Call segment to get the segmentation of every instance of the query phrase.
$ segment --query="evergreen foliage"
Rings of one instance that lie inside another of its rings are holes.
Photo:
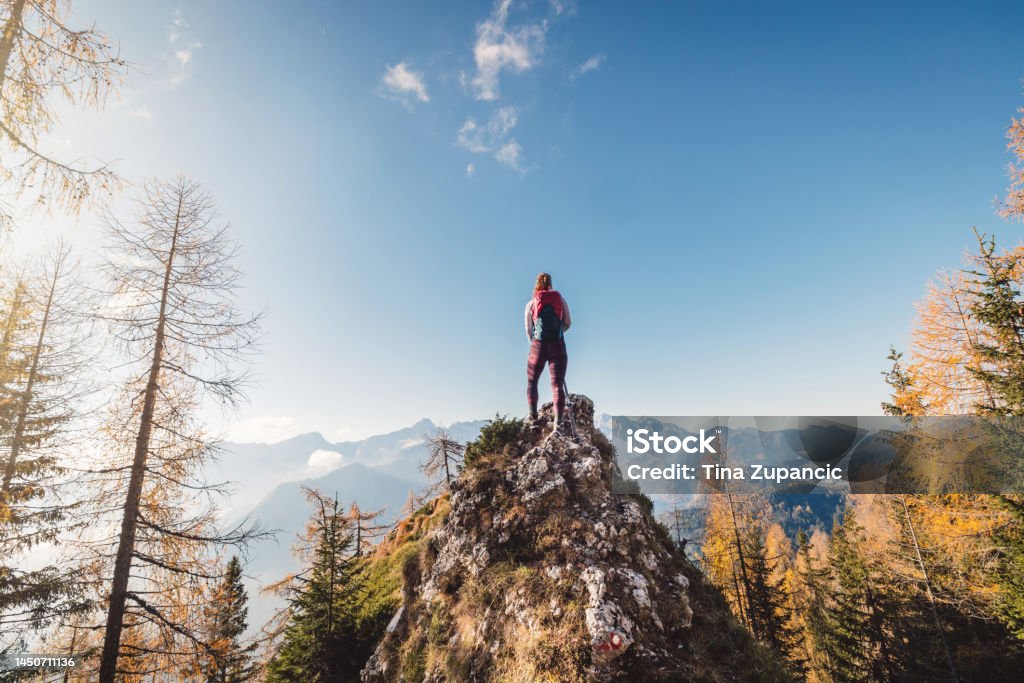
[[[256,644],[243,645],[242,636],[247,628],[248,598],[242,582],[242,566],[237,556],[233,556],[227,564],[223,578],[215,591],[207,611],[208,630],[207,643],[211,650],[204,672],[207,683],[240,683],[251,679],[255,673],[251,659]]]
[[[1022,277],[1024,273],[1024,254],[1018,250],[1001,253],[997,252],[994,238],[978,235],[979,251],[976,259],[978,270],[969,271],[977,285],[972,308],[973,314],[986,328],[989,334],[975,342],[975,348],[983,360],[983,364],[971,370],[979,381],[989,389],[988,399],[978,402],[979,411],[986,414],[1024,416],[1024,301],[1021,297]]]
[[[508,447],[516,443],[522,434],[523,423],[521,419],[496,414],[494,418],[487,421],[476,440],[467,444],[465,448],[464,459],[465,466],[470,467],[480,457],[493,454],[503,454]]]
[[[310,522],[309,534],[311,563],[294,579],[290,588],[290,614],[283,635],[283,642],[269,665],[266,678],[267,682],[316,683],[357,680],[359,672],[368,655],[368,643],[361,637],[358,614],[364,598],[365,564],[354,552],[354,536],[351,519],[339,505],[338,501],[316,492],[307,491],[316,511]]]
[[[752,534],[748,542],[745,555],[747,563],[746,575],[749,583],[747,593],[747,612],[752,629],[757,638],[788,658],[793,658],[796,646],[796,634],[789,624],[789,609],[787,603],[788,594],[781,581],[773,578],[774,562],[768,558],[764,540],[760,534]]]

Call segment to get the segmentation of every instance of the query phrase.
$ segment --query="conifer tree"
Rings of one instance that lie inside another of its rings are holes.
[[[210,647],[203,670],[207,683],[238,683],[249,680],[254,676],[254,668],[251,660],[256,644],[243,644],[242,637],[247,628],[248,598],[242,580],[242,566],[237,556],[232,556],[228,562],[222,579],[215,589],[206,610],[207,631],[206,641]]]
[[[685,550],[689,539],[684,538],[683,533],[685,528],[686,514],[686,509],[679,505],[678,497],[673,496],[672,507],[665,515],[667,523],[677,547],[681,549]]]
[[[724,495],[709,495],[705,520],[705,532],[700,549],[702,567],[710,582],[722,591],[731,609],[740,622],[750,626],[747,615],[746,604],[745,581],[741,575],[740,566],[740,550],[737,542],[740,537],[735,525],[735,517],[731,514],[732,508]]]
[[[419,501],[414,490],[413,489],[409,489],[406,500],[400,512],[401,516],[406,518],[411,516],[415,512],[419,505]]]
[[[863,528],[857,523],[852,511],[847,511],[841,524],[837,523],[829,543],[829,563],[834,574],[836,590],[827,621],[827,637],[823,639],[828,645],[832,676],[835,681],[890,681],[899,677],[900,667],[893,651],[896,639],[888,628],[887,617],[895,614],[886,609],[882,596],[876,588],[871,569],[861,550]]]
[[[890,352],[887,358],[892,364],[888,371],[883,372],[886,384],[891,388],[891,402],[882,402],[881,406],[884,414],[899,417],[908,417],[922,415],[928,410],[918,384],[918,378],[906,370],[902,362],[903,354],[897,351],[894,347],[890,347]]]
[[[66,103],[100,109],[124,81],[127,65],[105,35],[91,27],[73,27],[68,24],[72,3],[68,0],[4,0],[0,5],[0,164],[0,196],[7,197],[32,193],[32,201],[45,205],[54,205],[75,211],[98,195],[107,196],[121,183],[108,164],[86,166],[71,160],[60,160],[45,149],[44,140],[57,126],[58,116],[52,96],[62,98]],[[13,220],[11,208],[0,205],[0,232],[10,227]]]
[[[986,338],[977,341],[975,348],[984,362],[980,367],[972,368],[972,374],[991,391],[987,400],[979,401],[977,406],[982,413],[1001,415],[1024,415],[1024,302],[1021,298],[1021,280],[1024,275],[1024,252],[1016,250],[998,253],[994,238],[976,233],[980,249],[975,259],[977,270],[970,271],[977,289],[971,308],[974,315],[990,331]]]
[[[925,559],[929,549],[924,548],[908,503],[908,496],[900,495],[887,498],[884,503],[890,510],[901,533],[895,542],[904,549],[915,572],[906,578],[921,591],[934,627],[933,636],[941,646],[941,651],[951,680],[959,681],[959,673],[946,631],[946,625],[940,613],[930,563]],[[924,632],[920,632],[919,637],[924,636]]]
[[[213,497],[224,488],[204,480],[203,467],[216,453],[217,443],[204,429],[198,415],[205,399],[231,409],[244,399],[245,358],[255,350],[259,317],[240,313],[234,300],[241,276],[235,264],[238,247],[227,237],[227,227],[219,222],[213,197],[195,182],[181,176],[172,180],[147,183],[135,222],[127,225],[108,214],[107,273],[111,282],[110,306],[104,315],[129,362],[130,374],[111,406],[104,433],[109,439],[104,461],[96,465],[97,486],[101,486],[99,509],[109,512],[111,501],[117,500],[118,532],[112,544],[98,543],[102,561],[110,564],[109,597],[99,675],[100,683],[112,683],[122,672],[138,669],[163,672],[193,670],[192,660],[210,650],[201,633],[203,604],[196,600],[195,582],[219,581],[225,568],[211,551],[245,544],[254,537],[254,529],[244,526],[221,530]]]
[[[438,481],[434,485],[434,490],[450,490],[452,483],[465,451],[465,446],[451,437],[445,429],[438,429],[435,435],[424,437],[428,448],[428,457],[421,469],[430,478],[438,477]]]
[[[389,528],[387,524],[378,524],[374,522],[385,512],[384,508],[374,511],[362,511],[357,503],[353,501],[349,510],[349,518],[352,524],[353,540],[353,552],[356,557],[362,556],[371,543]]]
[[[34,269],[23,275],[9,288],[0,337],[0,626],[11,628],[81,611],[89,605],[79,585],[77,569],[56,564],[24,570],[25,554],[38,546],[55,540],[59,534],[77,526],[69,516],[74,506],[66,502],[61,494],[66,456],[74,450],[78,440],[74,432],[90,387],[86,377],[88,322],[85,317],[83,291],[77,279],[77,268],[67,247],[59,243],[49,250]]]
[[[763,536],[755,531],[749,535],[746,554],[748,565],[747,609],[752,629],[757,638],[788,658],[795,661],[794,652],[796,645],[796,635],[789,623],[788,596],[780,582],[773,579],[774,563],[768,558]]]
[[[827,600],[830,578],[827,568],[816,566],[811,553],[810,540],[805,531],[801,530],[797,536],[797,556],[795,566],[796,579],[794,583],[793,596],[794,612],[797,616],[803,648],[803,657],[809,681],[832,681],[832,667],[830,657],[830,644],[828,640],[828,621]]]
[[[364,569],[363,561],[354,555],[354,537],[351,520],[335,499],[306,488],[307,497],[314,507],[314,514],[298,549],[308,562],[303,571],[283,581],[276,589],[289,596],[288,619],[283,630],[281,643],[269,664],[266,679],[269,683],[321,683],[356,680],[365,660],[366,646],[359,638],[358,608],[363,597]]]
[[[1007,524],[998,531],[996,538],[1004,548],[999,569],[999,596],[996,608],[997,613],[1017,639],[1024,641],[1024,502],[1008,496],[1001,496],[996,499],[1010,513],[1013,523]]]
[[[1012,118],[1007,134],[1008,141],[1007,148],[1016,158],[1009,168],[1009,172],[1011,183],[1000,208],[1000,215],[1009,220],[1024,221],[1024,107],[1017,110],[1022,118]]]

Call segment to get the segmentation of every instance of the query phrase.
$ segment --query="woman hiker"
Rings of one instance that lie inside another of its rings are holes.
[[[538,393],[538,379],[548,363],[555,408],[556,421],[555,430],[564,434],[566,427],[563,422],[566,401],[565,390],[565,377],[567,362],[567,353],[563,334],[571,327],[570,311],[564,297],[556,290],[552,289],[551,275],[541,272],[536,279],[533,296],[526,305],[525,314],[526,333],[531,345],[527,368],[527,394],[530,421],[537,419]]]

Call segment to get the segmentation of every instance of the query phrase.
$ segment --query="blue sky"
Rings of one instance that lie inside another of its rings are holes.
[[[444,422],[524,411],[525,340],[520,316],[535,273],[548,270],[573,307],[568,384],[614,414],[875,414],[886,393],[880,376],[888,346],[907,337],[914,301],[935,269],[956,266],[976,224],[1016,244],[1021,226],[1002,223],[991,210],[1006,184],[1005,128],[1024,99],[1024,6],[1017,2],[852,3],[624,2],[493,2],[123,2],[78,0],[75,15],[106,30],[138,67],[120,101],[102,113],[68,113],[50,144],[113,160],[130,182],[184,170],[212,190],[243,246],[244,306],[269,310],[253,398],[231,433],[237,438],[271,439],[317,429],[330,438],[353,438],[409,424],[425,416]],[[78,221],[35,215],[14,243],[22,251],[57,233],[71,235],[84,251],[95,248],[96,219],[87,212]]]

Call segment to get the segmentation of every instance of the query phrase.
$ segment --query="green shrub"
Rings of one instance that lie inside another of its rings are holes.
[[[466,467],[471,467],[474,461],[488,454],[501,454],[510,446],[517,442],[522,432],[523,423],[521,419],[496,414],[494,418],[488,421],[482,429],[478,438],[474,441],[467,444],[464,455],[464,463]]]

